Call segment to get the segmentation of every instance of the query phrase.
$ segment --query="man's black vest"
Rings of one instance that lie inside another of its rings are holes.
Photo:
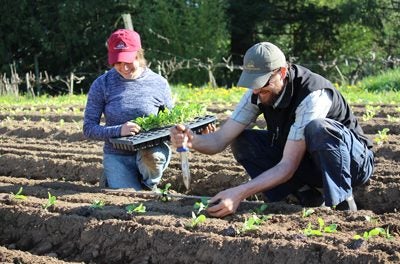
[[[370,148],[372,148],[372,143],[364,134],[362,129],[358,123],[349,106],[338,90],[328,80],[317,74],[299,65],[292,64],[289,69],[288,81],[282,98],[276,107],[259,104],[258,105],[263,114],[266,121],[268,131],[273,132],[273,140],[272,144],[284,148],[290,128],[295,121],[295,112],[298,106],[303,100],[308,95],[312,92],[322,89],[329,89],[332,93],[332,105],[327,115],[328,118],[338,121],[355,133],[361,141],[365,143]],[[252,99],[252,103],[257,104],[258,95],[253,94]]]

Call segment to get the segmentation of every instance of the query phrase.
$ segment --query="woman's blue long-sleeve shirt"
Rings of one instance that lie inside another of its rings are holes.
[[[120,137],[122,124],[138,117],[147,116],[151,114],[157,114],[161,106],[171,109],[173,104],[170,88],[166,79],[155,73],[150,68],[145,68],[144,72],[136,79],[125,79],[113,68],[96,79],[91,86],[88,95],[84,116],[83,132],[85,137],[98,140],[104,140],[105,142],[103,149],[104,153],[123,154],[132,154],[127,151],[115,149],[108,139],[114,137]],[[105,124],[99,123],[104,113]]]

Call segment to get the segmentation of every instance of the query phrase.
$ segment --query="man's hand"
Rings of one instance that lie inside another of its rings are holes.
[[[122,125],[121,132],[121,136],[128,136],[133,135],[138,134],[141,128],[138,124],[128,121]]]
[[[207,211],[211,216],[218,217],[223,217],[227,215],[235,213],[241,201],[243,200],[242,195],[241,186],[236,186],[238,187],[231,188],[220,192],[209,200],[209,203],[214,203],[219,201],[219,203],[213,206],[208,208]]]
[[[183,145],[188,146],[186,147],[192,148],[192,141],[194,137],[194,133],[183,125],[181,124],[180,124],[170,128],[170,139],[173,146],[177,148],[182,146]]]

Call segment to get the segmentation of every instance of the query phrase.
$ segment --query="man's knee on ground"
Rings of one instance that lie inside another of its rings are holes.
[[[141,160],[148,170],[152,171],[163,170],[164,166],[164,164],[167,162],[167,158],[165,154],[161,152],[154,152],[145,150],[143,151],[142,152],[142,158]]]

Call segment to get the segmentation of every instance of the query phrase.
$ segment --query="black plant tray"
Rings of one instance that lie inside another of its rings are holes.
[[[158,145],[163,142],[168,141],[170,133],[169,131],[172,126],[167,126],[169,127],[165,127],[152,130],[146,132],[142,132],[136,135],[132,136],[123,137],[115,138],[111,138],[110,141],[114,147],[121,150],[136,151],[140,149],[144,149]],[[215,123],[216,119],[215,116],[208,115],[203,117],[198,117],[184,125],[189,128],[196,133],[201,133],[201,130],[209,124],[211,123]]]

